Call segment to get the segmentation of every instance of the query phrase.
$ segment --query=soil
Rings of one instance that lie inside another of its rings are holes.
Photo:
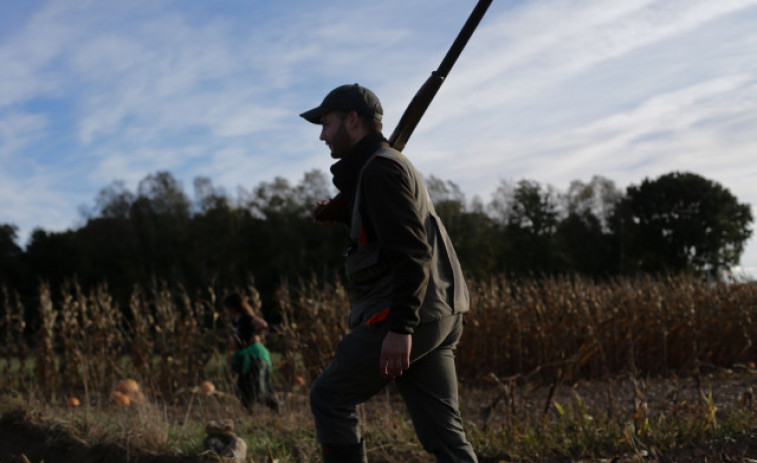
[[[712,368],[707,372],[681,378],[675,377],[640,378],[624,376],[601,382],[577,382],[573,384],[555,384],[553,388],[546,386],[533,389],[521,388],[512,396],[515,408],[522,407],[527,414],[540,415],[548,409],[548,413],[557,414],[556,408],[549,405],[555,403],[566,405],[578,399],[582,402],[590,414],[613,413],[629,416],[633,415],[635,407],[642,403],[652,421],[656,416],[697,403],[704,397],[710,397],[719,411],[735,406],[742,406],[757,414],[757,400],[752,392],[757,389],[757,369],[741,367],[735,370],[718,368]],[[597,460],[585,460],[560,457],[544,460],[544,463],[629,463],[634,462],[657,463],[757,463],[757,428],[746,432],[679,447],[663,452],[655,451],[647,452],[642,450],[640,454],[621,455]],[[505,456],[479,460],[483,463],[511,462]],[[503,406],[501,401],[498,410]]]
[[[520,391],[520,406],[531,408],[533,413],[542,413],[546,405],[555,402],[565,404],[579,396],[589,410],[601,411],[613,407],[623,413],[641,396],[652,413],[663,413],[671,403],[690,403],[698,399],[702,393],[710,394],[719,407],[749,400],[750,409],[752,386],[757,387],[757,375],[753,370],[747,374],[710,375],[697,379],[679,379],[675,378],[648,380],[616,379],[610,382],[594,383],[589,382],[540,388],[528,392]],[[113,445],[92,445],[72,434],[66,429],[56,429],[38,423],[24,410],[6,412],[0,419],[0,463],[203,463],[209,461],[200,456],[155,455]],[[635,462],[658,463],[757,463],[757,428],[751,432],[740,433],[704,442],[684,446],[663,452],[623,455],[597,460],[578,460],[561,457],[545,460],[544,463],[628,463]],[[522,460],[512,460],[503,455],[481,459],[481,463],[501,463]],[[398,456],[399,460],[392,460],[384,454],[376,463],[409,462],[415,460]],[[491,400],[493,389],[486,395],[469,399],[481,404]],[[502,416],[501,404],[495,414]]]
[[[202,459],[198,457],[186,457],[148,454],[133,451],[114,445],[91,445],[62,429],[53,429],[36,424],[23,409],[5,413],[0,420],[0,463],[135,463],[202,463]]]

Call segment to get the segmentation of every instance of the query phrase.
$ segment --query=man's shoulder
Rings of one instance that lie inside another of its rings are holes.
[[[389,155],[383,155],[377,153],[366,166],[364,171],[363,178],[370,182],[375,180],[378,181],[382,178],[394,178],[398,176],[406,176],[406,170],[400,159]]]
[[[403,156],[400,151],[397,150],[385,143],[383,143],[377,147],[373,153],[373,157],[376,158],[378,157],[390,159],[395,159],[400,160]]]
[[[374,152],[366,166],[366,170],[379,171],[397,171],[404,170],[410,164],[403,154],[397,150],[388,146],[383,146],[374,151]]]

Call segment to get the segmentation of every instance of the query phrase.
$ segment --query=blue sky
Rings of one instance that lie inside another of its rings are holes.
[[[204,175],[231,193],[281,176],[296,184],[308,170],[328,171],[331,160],[316,127],[297,117],[339,84],[358,82],[374,90],[382,100],[388,134],[417,89],[439,63],[476,2],[472,0],[386,0],[374,2],[296,0],[200,1],[0,0],[0,205],[0,222],[18,225],[21,245],[35,226],[54,232],[82,225],[80,206],[92,206],[98,191],[119,179],[134,192],[138,181],[157,171],[171,171],[191,196],[193,178]],[[757,205],[757,0],[495,0],[405,149],[422,173],[457,183],[469,199],[477,195],[486,204],[500,183],[529,179],[565,191],[572,180],[588,181],[595,175],[605,176],[621,188],[677,170],[697,173],[726,187],[742,202]],[[757,245],[752,238],[742,259],[744,269],[757,276]]]

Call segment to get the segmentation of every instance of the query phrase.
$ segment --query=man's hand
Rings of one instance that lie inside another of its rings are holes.
[[[338,221],[326,220],[322,220],[317,217],[320,213],[331,201],[330,199],[326,199],[317,202],[315,207],[310,211],[310,217],[312,221],[320,225],[333,225],[338,223]]]
[[[392,332],[390,331],[386,335],[382,345],[379,368],[382,375],[388,378],[393,379],[401,376],[404,370],[408,370],[410,363],[410,355],[412,343],[411,335]]]

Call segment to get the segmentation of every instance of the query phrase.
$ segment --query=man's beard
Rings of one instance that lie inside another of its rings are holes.
[[[344,157],[351,147],[351,141],[345,127],[345,122],[343,119],[339,125],[338,129],[333,138],[331,146],[331,158],[338,159]]]

